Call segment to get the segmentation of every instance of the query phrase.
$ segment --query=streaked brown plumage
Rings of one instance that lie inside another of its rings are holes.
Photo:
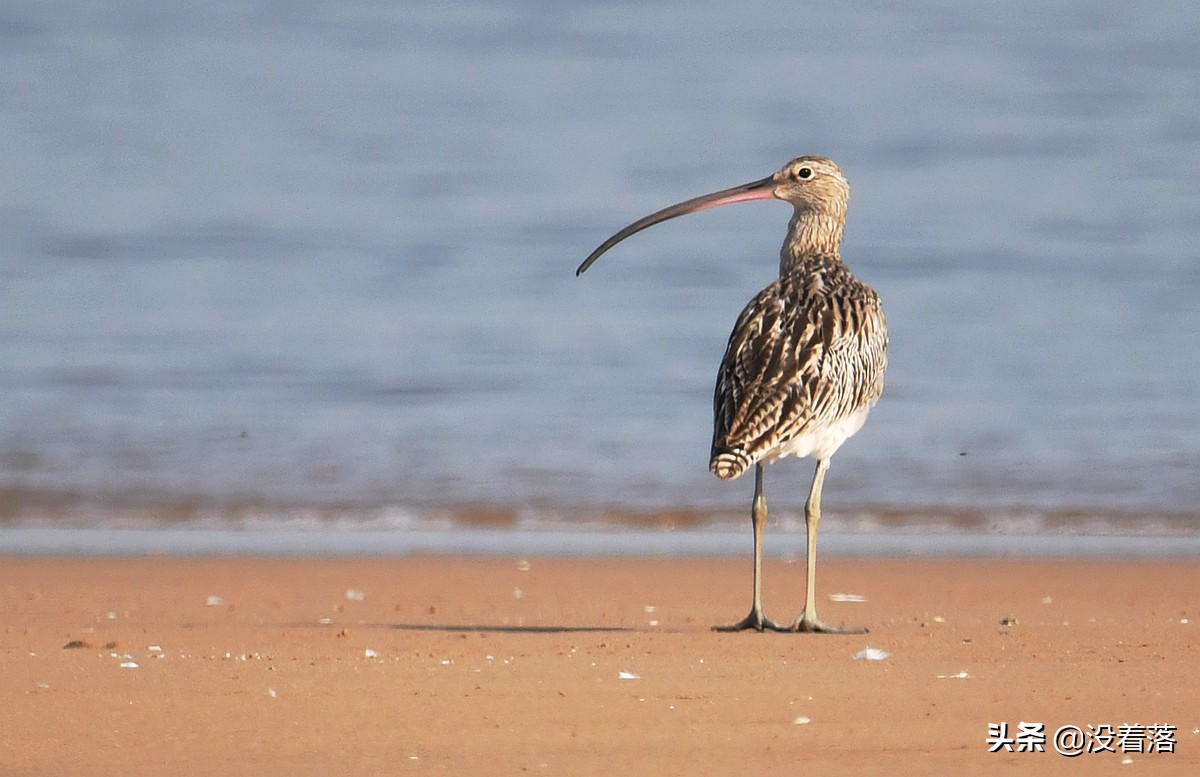
[[[850,631],[825,625],[815,615],[815,559],[822,484],[831,455],[864,424],[868,411],[882,393],[887,360],[887,330],[878,294],[853,276],[839,256],[849,192],[847,181],[836,164],[824,157],[802,155],[768,178],[683,202],[636,221],[600,245],[577,270],[580,274],[615,243],[655,223],[704,208],[754,199],[778,198],[793,204],[794,211],[780,256],[779,278],[760,292],[743,310],[734,327],[718,373],[714,398],[714,425],[710,469],[717,477],[730,481],[755,466],[755,493],[752,508],[754,535],[754,589],[751,611],[742,621],[719,630],[763,629],[844,633]],[[763,463],[787,456],[815,456],[817,465],[806,507],[808,561],[805,611],[789,626],[779,626],[763,617],[761,603],[761,544],[767,506],[762,491]]]
[[[714,475],[725,480],[736,478],[753,464],[789,455],[829,457],[849,434],[843,434],[881,394],[886,360],[886,328],[877,294],[852,276],[836,254],[818,254],[791,265],[788,273],[761,291],[739,315],[718,373],[714,402],[714,431],[710,467]]]

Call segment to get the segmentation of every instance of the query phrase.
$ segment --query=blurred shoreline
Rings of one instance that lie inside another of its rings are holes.
[[[747,519],[727,512],[602,510],[571,513],[474,506],[421,511],[392,508],[273,508],[240,506],[216,510],[178,504],[172,508],[77,508],[63,511],[39,510],[5,514],[0,521],[0,556],[131,556],[154,555],[205,556],[308,556],[315,557],[444,555],[614,557],[714,557],[747,555],[751,546]],[[837,557],[1053,558],[1200,558],[1200,516],[1189,513],[1130,513],[1083,510],[1021,511],[880,508],[825,512],[820,539],[821,554]],[[764,554],[796,560],[804,557],[806,539],[803,515],[780,510],[769,520]]]

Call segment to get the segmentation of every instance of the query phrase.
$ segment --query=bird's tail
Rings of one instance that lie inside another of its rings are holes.
[[[744,473],[754,462],[753,458],[743,450],[739,448],[723,448],[725,449],[714,450],[710,462],[710,471],[717,477],[723,480],[732,480]]]

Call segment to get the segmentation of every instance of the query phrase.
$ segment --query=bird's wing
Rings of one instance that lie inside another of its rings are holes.
[[[773,283],[761,291],[742,311],[733,329],[719,370],[714,397],[714,430],[712,452],[714,457],[722,450],[737,449],[756,460],[755,452],[771,447],[778,439],[784,417],[803,412],[807,403],[795,399],[815,383],[824,351],[819,304],[802,305],[792,298],[795,286],[784,279]],[[804,419],[791,418],[792,425]]]
[[[719,370],[714,397],[713,471],[721,477],[735,477],[780,443],[807,432],[816,421],[836,421],[874,402],[881,392],[886,359],[886,331],[877,294],[855,280],[830,283],[819,277],[803,279],[788,277],[772,283],[752,299],[737,320]]]

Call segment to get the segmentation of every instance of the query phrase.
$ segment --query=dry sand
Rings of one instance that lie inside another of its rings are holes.
[[[712,633],[709,626],[741,618],[749,604],[748,560],[611,560],[418,557],[390,559],[0,559],[0,775],[582,774],[639,775],[748,773],[823,774],[1153,773],[1200,774],[1200,610],[1200,562],[827,560],[820,567],[821,616],[829,622],[869,626],[868,636]],[[1111,751],[1068,758],[1053,751],[1053,732],[1068,725],[1173,724],[1174,752],[1121,752],[1148,740],[1133,734]],[[766,562],[764,599],[769,617],[791,619],[802,602],[803,563]],[[1021,721],[1045,724],[1045,752],[988,752],[988,723],[1007,723],[1012,736]],[[866,646],[888,652],[884,660],[854,660]],[[865,602],[833,601],[835,593],[859,594]]]

